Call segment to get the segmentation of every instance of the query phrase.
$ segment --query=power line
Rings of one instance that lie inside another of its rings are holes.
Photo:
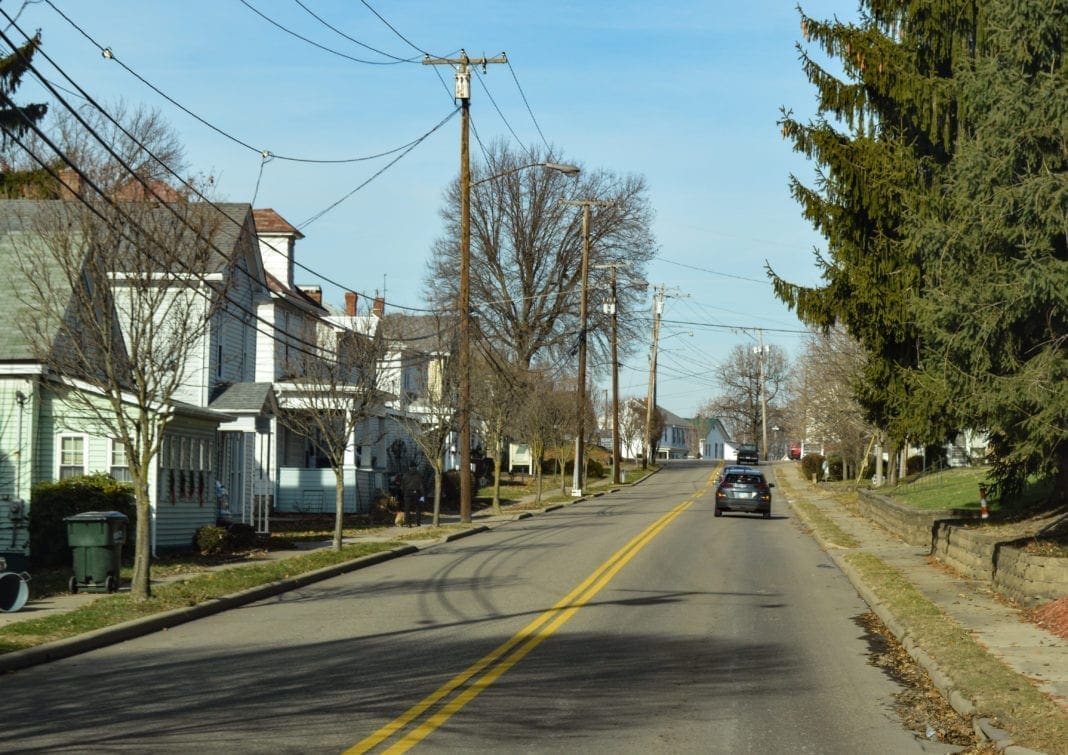
[[[509,61],[507,65],[522,99],[534,125],[541,139],[547,150],[547,154],[550,160],[552,159],[552,149],[545,137],[531,107],[527,97],[519,81],[514,69]]]
[[[35,124],[22,114],[34,133],[94,191],[134,229],[151,236],[142,226],[123,210],[88,176]],[[254,330],[277,342],[285,344],[308,356],[318,357],[324,353],[320,346],[288,333],[280,338],[274,324],[260,317],[254,312],[224,293],[225,301],[247,317],[268,326],[270,330],[263,330],[254,325]],[[152,189],[106,142],[51,86],[27,59],[26,66],[52,93],[57,99],[121,166],[149,192],[156,195]],[[77,196],[77,201],[84,205],[107,226],[119,232],[120,237],[136,245],[136,241],[129,238],[124,229],[115,228],[110,220],[81,196]],[[55,169],[23,143],[20,139],[15,138],[16,143],[36,162],[59,182],[63,183]],[[174,215],[178,222],[196,233],[200,233],[200,229],[194,228],[168,202],[160,202],[159,206]],[[212,288],[203,273],[192,269],[182,261],[178,261],[187,273],[206,286]],[[214,203],[204,203],[236,224],[238,223]],[[213,241],[209,241],[210,248],[224,258],[229,258]],[[94,107],[99,109],[128,136],[133,136],[93,102]],[[210,301],[209,294],[198,288],[197,294]],[[0,32],[0,37],[14,48],[6,34]],[[147,148],[135,139],[135,143],[151,155]],[[240,271],[251,279],[251,274],[235,266]],[[166,168],[165,164],[153,155],[154,159]],[[6,12],[0,9],[0,13],[11,20]],[[149,259],[158,264],[160,262],[149,255]],[[26,37],[25,33],[16,24],[12,23]],[[223,309],[224,314],[235,316]]]
[[[413,63],[417,61],[418,57],[408,59],[396,56],[373,47],[353,37],[342,31],[328,22],[309,8],[300,0],[294,0],[294,2],[319,22],[342,37],[350,41],[359,46],[393,60],[398,63],[406,62]]]
[[[415,44],[402,34],[372,6],[365,0],[361,0],[362,4],[369,10],[388,28],[399,38],[415,50],[426,56],[430,56],[431,54],[419,46]],[[447,56],[436,56],[439,57],[449,57]]]
[[[136,79],[177,108],[216,133],[232,142],[249,150],[273,159],[300,163],[319,164],[344,164],[368,161],[392,155],[417,143],[418,139],[413,140],[401,146],[369,155],[341,158],[314,158],[293,156],[275,153],[268,149],[257,147],[217,126],[184,105],[145,78],[115,55],[113,49],[102,45],[82,27],[53,4],[52,0],[44,0],[48,5],[73,28],[101,52],[101,56],[116,63]],[[53,61],[49,61],[58,69],[58,65]]]
[[[387,61],[372,61],[355,57],[316,42],[286,27],[257,9],[246,0],[239,0],[240,3],[269,23],[285,33],[290,35],[316,48],[339,57],[358,63],[372,65],[395,65],[401,63],[410,63],[414,61],[393,56],[371,48],[375,52],[391,58]]]
[[[43,50],[37,51],[47,61],[69,82],[80,92],[80,96],[95,109],[101,113],[127,136],[135,144],[140,148],[182,185],[194,193],[200,200],[213,207],[222,214],[226,222],[239,223],[224,212],[206,197],[194,186],[184,179],[180,175],[153,153],[121,124],[117,121],[98,103],[60,66]],[[74,108],[55,91],[52,85],[32,64],[28,64],[34,73],[46,86],[61,104],[89,129],[101,144],[107,145],[80,117]],[[318,272],[307,266],[294,260],[294,266],[304,270],[322,281],[338,287],[361,295],[368,299],[367,294],[336,281],[323,274]],[[416,312],[432,312],[436,310],[406,306],[394,304],[395,308]],[[409,150],[443,125],[444,120],[413,143]],[[384,171],[380,171],[340,201],[346,199]],[[18,25],[13,24],[23,37],[28,38],[26,34]],[[10,19],[6,12],[0,9],[0,13]],[[446,120],[456,113],[454,111]],[[390,165],[397,162],[396,158]],[[245,275],[251,275],[245,271]]]
[[[322,210],[296,226],[303,229],[322,217],[341,204],[370,183],[404,157],[424,140],[443,126],[459,112],[461,108],[456,108],[432,128],[379,170],[355,188]]]

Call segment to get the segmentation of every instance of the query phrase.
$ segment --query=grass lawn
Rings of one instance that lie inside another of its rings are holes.
[[[923,510],[960,509],[976,510],[980,509],[979,484],[990,485],[989,470],[986,466],[942,470],[908,478],[902,483],[893,487],[883,487],[879,492],[891,496],[912,507]],[[1019,511],[1029,509],[1047,498],[1050,492],[1050,483],[1033,482],[1009,505],[992,494],[988,494],[988,508],[992,511],[1010,509]]]

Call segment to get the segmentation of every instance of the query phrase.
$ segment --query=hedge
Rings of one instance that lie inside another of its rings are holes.
[[[30,562],[35,567],[63,565],[71,563],[71,551],[68,545],[65,518],[80,513],[94,511],[117,511],[129,517],[126,550],[132,542],[135,530],[136,506],[133,486],[118,482],[105,473],[70,478],[56,482],[43,482],[33,485],[29,510]]]

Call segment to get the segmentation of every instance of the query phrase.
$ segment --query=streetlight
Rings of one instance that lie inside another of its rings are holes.
[[[470,376],[470,246],[471,240],[470,217],[470,194],[473,186],[529,168],[541,167],[573,176],[581,172],[577,166],[550,162],[537,162],[513,167],[498,174],[472,182],[470,176],[468,137],[467,99],[464,99],[461,146],[461,238],[458,305],[459,315],[459,374],[458,420],[460,427],[460,522],[470,523],[472,498],[471,483],[471,439],[470,416],[471,393]]]

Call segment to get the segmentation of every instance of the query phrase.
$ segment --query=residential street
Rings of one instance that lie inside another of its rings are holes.
[[[657,752],[799,752],[920,751],[889,708],[896,685],[867,663],[865,633],[852,620],[867,609],[847,580],[808,536],[792,524],[785,504],[775,504],[772,521],[738,515],[712,518],[712,462],[670,466],[640,486],[413,554],[250,606],[81,656],[21,671],[0,679],[6,710],[3,750],[256,751],[333,751],[421,744],[426,750]]]

